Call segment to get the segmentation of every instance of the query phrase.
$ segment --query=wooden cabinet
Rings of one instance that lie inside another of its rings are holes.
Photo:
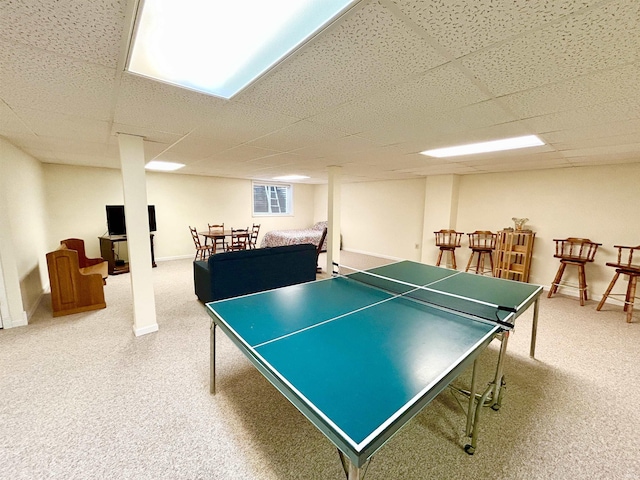
[[[535,237],[535,233],[530,230],[512,230],[508,229],[497,232],[497,241],[494,257],[494,277],[528,282],[531,264],[532,255]]]

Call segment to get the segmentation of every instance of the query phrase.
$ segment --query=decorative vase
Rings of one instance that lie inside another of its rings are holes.
[[[524,226],[529,219],[527,218],[519,218],[513,217],[512,219],[514,222],[515,226],[515,230],[523,230],[524,228]]]

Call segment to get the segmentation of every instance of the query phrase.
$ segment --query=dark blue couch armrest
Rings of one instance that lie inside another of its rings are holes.
[[[202,300],[210,297],[211,285],[208,261],[193,261],[194,273],[194,288],[196,296],[200,299]]]

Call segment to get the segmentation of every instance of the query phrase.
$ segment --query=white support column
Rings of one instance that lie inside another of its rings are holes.
[[[337,166],[330,166],[328,169],[328,222],[327,245],[327,257],[326,272],[330,274],[333,270],[333,262],[340,263],[340,231],[341,219],[340,215],[341,199],[341,167]]]
[[[436,265],[439,250],[435,245],[435,237],[434,232],[443,229],[455,229],[457,221],[459,188],[459,176],[455,175],[439,175],[426,177],[423,230],[422,241],[421,263]]]
[[[152,333],[158,330],[153,286],[149,231],[148,224],[147,196],[145,172],[144,141],[142,137],[123,134],[118,134],[118,140],[120,152],[124,199],[128,251],[133,301],[134,323],[133,329],[136,336]]]

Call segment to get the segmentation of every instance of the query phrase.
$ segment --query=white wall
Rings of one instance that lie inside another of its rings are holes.
[[[254,224],[260,224],[259,244],[265,232],[277,229],[305,228],[312,225],[314,216],[314,189],[312,185],[294,184],[293,189],[293,216],[252,216],[252,182],[248,180],[148,172],[147,181],[149,203],[156,205],[157,228],[156,239],[156,258],[163,258],[181,256],[193,254],[193,244],[188,227],[192,226],[200,231],[206,230],[208,224],[224,223],[226,229],[250,227]]]
[[[342,188],[341,230],[343,235],[343,249],[380,254],[385,256],[419,260],[422,238],[425,186],[424,178],[398,181],[381,181],[344,184]]]
[[[200,230],[207,230],[207,223],[224,223],[227,228],[251,227],[253,223],[261,225],[259,242],[265,232],[275,229],[306,228],[314,222],[314,187],[310,185],[294,185],[294,215],[281,217],[252,217],[252,182],[247,180],[151,172],[146,172],[148,203],[155,205],[157,229],[154,239],[156,260],[190,256],[195,251],[188,227],[192,226]],[[105,204],[123,204],[122,182],[120,170],[110,169],[44,164],[48,218],[47,248],[51,250],[64,238],[75,237],[84,239],[88,256],[100,256],[98,237],[107,232]],[[120,251],[121,256],[126,259],[126,252]]]
[[[549,287],[559,266],[558,260],[553,257],[555,245],[552,239],[572,237],[588,238],[602,244],[593,263],[588,265],[586,271],[591,298],[600,299],[615,271],[604,264],[615,259],[614,244],[631,245],[640,245],[640,163],[622,165],[600,166],[545,170],[525,172],[462,176],[460,180],[460,191],[457,222],[458,231],[471,232],[477,229],[496,230],[513,226],[512,217],[529,217],[528,227],[536,232],[530,282]],[[571,283],[578,283],[574,270],[568,267],[565,276]],[[619,280],[619,288],[624,287],[623,281]],[[465,265],[468,258],[468,253],[463,258]],[[576,294],[571,289],[563,293]]]
[[[43,291],[43,285],[49,282],[45,256],[46,232],[44,188],[44,177],[41,163],[0,137],[0,170],[2,197],[0,208],[4,209],[3,216],[3,230],[1,234],[3,239],[2,259],[4,275],[16,272],[20,288],[20,293],[24,311],[29,314],[35,309]],[[5,284],[5,289],[10,292],[12,286]]]
[[[530,219],[528,226],[537,232],[535,242],[530,282],[540,284],[548,288],[554,277],[559,264],[554,255],[554,238],[585,237],[603,244],[593,264],[586,266],[590,298],[600,299],[615,271],[604,264],[615,259],[614,244],[640,245],[640,163],[630,164],[459,176],[456,189],[444,188],[446,195],[442,194],[442,186],[451,183],[449,177],[443,182],[434,176],[423,180],[415,180],[345,184],[342,188],[342,232],[346,249],[408,259],[419,259],[413,244],[420,242],[421,226],[425,223],[424,258],[436,260],[435,237],[427,227],[433,227],[433,231],[451,226],[464,233],[484,229],[493,231],[513,226],[512,217],[526,217]],[[464,269],[470,254],[466,235],[456,256],[459,269]],[[568,268],[565,279],[577,284],[575,272]],[[433,218],[440,218],[444,224],[436,229]],[[625,283],[620,279],[616,291],[623,291]],[[457,190],[457,198],[451,199],[448,192]],[[574,290],[565,289],[562,293],[577,294]],[[317,199],[322,198],[322,190],[318,190]]]
[[[344,249],[415,261],[438,253],[432,236],[423,233],[433,218],[449,219],[459,231],[470,232],[477,229],[497,230],[512,225],[511,217],[528,217],[530,225],[537,233],[530,281],[549,287],[559,263],[553,257],[553,239],[571,236],[587,237],[604,244],[594,264],[588,266],[587,275],[591,297],[600,298],[614,272],[604,264],[614,258],[613,244],[636,245],[640,243],[640,219],[636,208],[640,203],[640,163],[631,164],[461,176],[454,179],[456,198],[441,198],[438,188],[444,183],[437,178],[342,184],[341,230]],[[0,138],[3,191],[21,292],[25,311],[32,310],[48,281],[45,254],[56,247],[61,239],[71,237],[85,238],[88,256],[99,256],[98,237],[106,232],[105,205],[123,203],[120,170],[45,164],[41,163]],[[251,181],[245,180],[148,172],[147,177],[148,203],[156,205],[158,231],[156,235],[156,258],[160,260],[193,255],[193,246],[188,229],[189,224],[205,230],[207,223],[224,222],[227,227],[250,226],[253,222],[262,224],[261,235],[272,229],[304,228],[327,218],[327,185],[294,185],[294,217],[251,217]],[[459,265],[465,266],[470,253],[465,240],[457,256]]]
[[[47,252],[57,248],[61,240],[68,238],[79,238],[84,240],[87,257],[100,257],[100,251],[98,238],[107,232],[105,205],[110,204],[122,205],[123,201],[123,190],[120,170],[103,168],[93,168],[52,164],[43,164],[45,183],[45,193],[47,209]]]

